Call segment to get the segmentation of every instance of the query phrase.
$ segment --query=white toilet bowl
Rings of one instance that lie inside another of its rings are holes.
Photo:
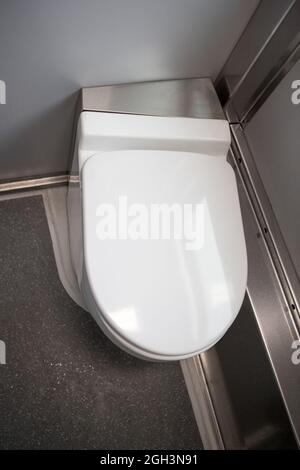
[[[127,352],[145,359],[156,360],[179,360],[195,355],[209,348],[223,336],[238,314],[245,293],[247,276],[247,260],[241,215],[234,172],[225,159],[231,141],[227,121],[184,118],[171,118],[105,113],[82,112],[79,120],[73,166],[79,177],[79,185],[74,184],[69,187],[68,204],[72,261],[87,309],[110,339]]]

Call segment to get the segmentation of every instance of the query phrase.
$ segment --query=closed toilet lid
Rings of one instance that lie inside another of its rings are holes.
[[[113,331],[135,347],[149,353],[167,356],[188,355],[202,351],[214,344],[227,330],[239,311],[246,290],[247,263],[244,237],[234,172],[225,159],[200,154],[170,151],[130,150],[97,153],[88,159],[84,165],[81,176],[83,211],[84,266],[91,291],[100,313]]]

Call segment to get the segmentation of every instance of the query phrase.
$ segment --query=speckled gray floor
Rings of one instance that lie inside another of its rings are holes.
[[[180,448],[193,449],[201,447],[198,433],[179,364],[153,364],[134,359],[114,346],[102,333],[91,317],[73,302],[65,292],[58,278],[42,197],[38,196],[0,201],[0,340],[5,340],[7,351],[7,364],[0,367],[0,449],[7,449],[133,449],[137,448],[160,449]]]

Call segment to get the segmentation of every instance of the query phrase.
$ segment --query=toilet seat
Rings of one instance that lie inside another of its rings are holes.
[[[243,299],[246,285],[247,269],[246,251],[234,172],[224,158],[186,152],[147,150],[121,150],[97,153],[86,160],[81,171],[84,257],[84,271],[89,289],[84,295],[94,316],[110,337],[132,352],[141,352],[142,357],[174,359],[188,357],[209,348],[225,333],[237,315]],[[99,207],[107,203],[118,209],[121,197],[125,198],[130,209],[137,202],[150,210],[151,204],[166,204],[169,208],[174,204],[191,206],[194,215],[198,203],[200,226],[197,248],[191,249],[191,239],[126,239],[127,234],[123,231],[121,235],[124,239],[99,239]]]

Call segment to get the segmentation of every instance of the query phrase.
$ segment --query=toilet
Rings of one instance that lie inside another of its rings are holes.
[[[72,167],[72,175],[68,191],[68,210],[71,257],[79,288],[86,308],[106,335],[118,346],[127,352],[142,359],[157,361],[171,361],[185,359],[205,351],[221,339],[236,318],[244,298],[247,280],[247,258],[242,220],[234,171],[226,160],[230,144],[230,133],[227,121],[220,119],[206,119],[187,117],[170,117],[85,111],[79,115]]]

